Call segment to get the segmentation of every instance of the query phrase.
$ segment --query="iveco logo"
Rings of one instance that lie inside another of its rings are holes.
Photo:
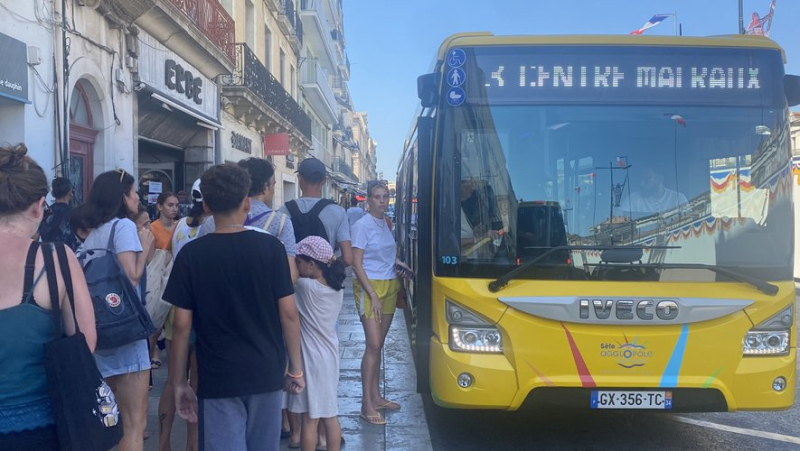
[[[672,321],[678,317],[679,309],[678,303],[672,300],[625,300],[603,299],[579,299],[579,315],[581,319],[586,320],[594,319],[605,320],[611,318],[612,312],[616,320],[633,320],[637,319],[645,321],[659,320]]]
[[[615,325],[632,325],[671,326],[679,324],[687,324],[711,320],[740,312],[754,302],[748,299],[674,297],[657,299],[643,297],[605,298],[587,293],[575,296],[532,296],[498,297],[499,301],[520,312],[551,320],[572,323]]]

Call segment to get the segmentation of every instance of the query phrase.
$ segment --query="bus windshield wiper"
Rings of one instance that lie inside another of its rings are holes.
[[[768,295],[773,296],[777,294],[779,290],[777,286],[763,280],[743,274],[725,267],[710,264],[694,263],[644,263],[635,265],[638,267],[660,269],[705,269],[728,277],[734,280],[752,285],[762,292]],[[630,265],[612,264],[589,264],[589,266],[601,266],[611,268],[630,268]]]
[[[489,283],[488,287],[491,292],[497,292],[506,286],[510,280],[515,278],[547,257],[558,251],[580,251],[584,250],[603,251],[609,250],[626,251],[641,251],[645,249],[651,250],[654,249],[677,249],[681,246],[656,246],[602,245],[565,245],[546,248],[547,250],[541,255],[516,267],[497,279]]]

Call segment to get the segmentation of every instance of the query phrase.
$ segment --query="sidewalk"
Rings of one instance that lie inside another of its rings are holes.
[[[415,392],[416,377],[404,317],[401,310],[396,313],[384,348],[381,378],[382,390],[386,398],[402,404],[401,410],[386,413],[387,426],[373,426],[360,418],[361,381],[360,376],[360,366],[364,345],[364,333],[355,306],[350,278],[346,283],[343,307],[339,317],[338,334],[341,354],[339,396],[339,417],[346,442],[343,450],[354,451],[400,450],[419,451],[432,450],[431,441],[420,395]],[[148,431],[151,438],[145,442],[145,451],[158,450],[158,424],[157,413],[159,397],[166,378],[166,368],[153,371],[154,386],[149,399]],[[172,447],[174,451],[183,451],[185,447],[186,428],[184,421],[178,418],[173,428]],[[282,440],[281,450],[288,450],[288,440]]]

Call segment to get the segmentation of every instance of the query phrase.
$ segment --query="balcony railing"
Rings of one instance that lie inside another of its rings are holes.
[[[359,179],[354,173],[352,167],[341,157],[335,157],[333,161],[333,170],[341,173],[353,180],[357,182]]]
[[[303,35],[303,31],[302,22],[297,11],[293,0],[280,0],[281,2],[279,13],[281,19],[287,22],[292,28],[284,31],[289,35],[294,35],[302,47]]]
[[[236,56],[234,47],[235,41],[235,24],[233,18],[227,13],[218,0],[168,0],[189,18],[211,41],[226,54],[230,61],[235,61]]]
[[[239,43],[235,45],[236,55],[236,70],[234,75],[220,77],[222,86],[242,86],[247,88],[265,103],[269,107],[289,122],[306,138],[311,139],[311,119],[280,83],[257,58],[252,50],[245,43]]]

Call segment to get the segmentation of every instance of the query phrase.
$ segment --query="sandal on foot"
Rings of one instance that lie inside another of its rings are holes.
[[[291,449],[300,449],[301,447],[301,442],[293,443],[290,441],[288,445],[288,448]]]
[[[401,405],[395,402],[386,400],[387,401],[375,407],[376,410],[391,410],[389,411],[399,410],[401,407]]]
[[[150,363],[151,363],[151,369],[157,369],[161,367],[162,365],[162,364],[161,360],[157,359],[152,359]]]
[[[280,438],[283,439],[285,439],[290,438],[291,434],[291,431],[282,429],[280,434]]]
[[[380,415],[378,415],[368,416],[363,413],[360,414],[361,418],[371,424],[376,425],[386,425],[387,423],[385,419]]]

